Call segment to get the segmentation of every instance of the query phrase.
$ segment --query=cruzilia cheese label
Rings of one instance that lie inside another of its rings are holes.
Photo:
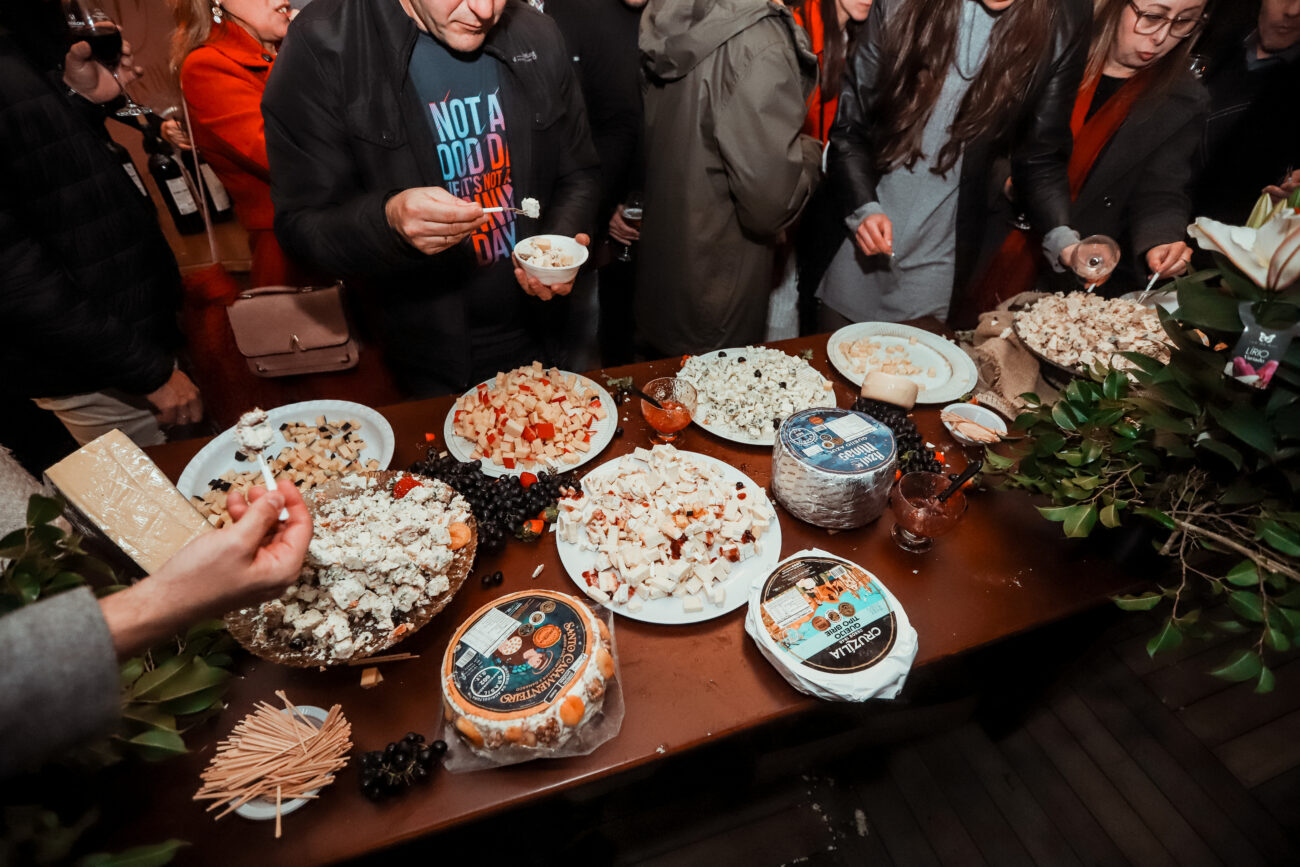
[[[895,459],[896,445],[892,430],[864,413],[836,408],[814,408],[790,415],[781,425],[779,436],[791,453],[802,463],[830,473],[857,475],[867,471],[880,470]]]
[[[451,676],[454,688],[469,704],[488,712],[511,713],[551,705],[580,671],[589,654],[590,633],[579,610],[559,597],[523,593],[504,597],[464,626],[454,648]]]
[[[762,624],[777,648],[802,665],[831,674],[847,674],[867,669],[887,656],[895,642],[897,621],[888,601],[873,575],[850,562],[828,557],[810,556],[789,560],[777,568],[764,584],[760,597]]]

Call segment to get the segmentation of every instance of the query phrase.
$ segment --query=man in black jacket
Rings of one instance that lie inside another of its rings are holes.
[[[1300,168],[1300,120],[1295,109],[1300,90],[1300,0],[1265,0],[1261,3],[1241,3],[1222,10],[1206,37],[1204,82],[1211,96],[1211,110],[1198,160],[1198,178],[1193,191],[1194,216],[1206,216],[1231,224],[1244,223],[1263,188],[1281,183],[1293,190],[1300,178],[1291,173]]]
[[[575,236],[592,228],[599,192],[599,169],[578,84],[554,23],[516,0],[316,0],[297,18],[277,60],[263,100],[277,237],[293,256],[364,283],[363,309],[378,321],[390,366],[407,392],[419,396],[452,392],[541,355],[547,331],[559,328],[562,314],[551,297],[567,294],[572,285],[544,287],[513,266],[511,253],[517,240],[542,232]],[[492,206],[520,207],[525,197],[540,200],[542,219],[483,213]]]
[[[107,70],[89,58],[89,45],[81,42],[66,54],[58,3],[16,4],[0,13],[0,249],[0,319],[6,334],[0,346],[0,365],[6,372],[0,391],[28,398],[55,412],[81,443],[117,426],[144,445],[163,441],[159,424],[198,422],[203,412],[196,388],[176,366],[176,351],[182,340],[174,318],[182,295],[179,272],[154,215],[110,150],[99,103],[118,97],[119,88]],[[137,75],[125,45],[121,76],[128,82]]]

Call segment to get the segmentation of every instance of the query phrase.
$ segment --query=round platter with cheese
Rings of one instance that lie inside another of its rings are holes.
[[[919,389],[916,401],[920,403],[952,402],[973,389],[978,384],[978,370],[973,360],[958,346],[940,336],[916,327],[896,323],[862,322],[846,326],[834,332],[828,340],[827,351],[832,365],[854,385],[860,386],[868,373],[874,370],[905,377],[916,383]]]
[[[749,582],[768,573],[780,558],[781,532],[775,511],[762,488],[738,470],[714,458],[661,445],[651,450],[639,448],[592,471],[584,478],[580,496],[560,499],[556,533],[558,553],[571,579],[590,598],[629,618],[657,624],[688,624],[719,617],[745,604]]]
[[[593,460],[612,440],[618,424],[617,408],[608,391],[583,375],[545,367],[536,363],[499,374],[461,395],[444,421],[443,436],[448,452],[460,461],[479,461],[482,471],[491,476],[517,475],[526,472],[564,472]]]
[[[715,351],[688,358],[677,375],[695,386],[699,400],[691,420],[707,431],[724,439],[747,445],[772,447],[781,422],[792,413],[812,407],[836,405],[833,385],[804,359],[767,347],[747,346]]]

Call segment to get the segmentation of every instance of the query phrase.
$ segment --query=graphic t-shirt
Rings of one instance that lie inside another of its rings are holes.
[[[455,54],[431,36],[420,33],[410,62],[409,74],[427,114],[436,144],[439,182],[452,195],[490,207],[515,207],[506,121],[500,98],[501,65],[484,51],[473,55]],[[491,215],[462,244],[473,263],[466,277],[470,327],[495,330],[518,327],[521,304],[524,295],[514,278],[511,254],[516,241],[515,215],[509,211]]]

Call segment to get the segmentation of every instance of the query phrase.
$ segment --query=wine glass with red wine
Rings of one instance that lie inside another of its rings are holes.
[[[127,103],[115,113],[120,117],[134,117],[151,113],[147,107],[137,104],[121,81],[118,71],[122,57],[123,42],[119,27],[103,10],[89,2],[81,0],[64,0],[65,13],[70,32],[69,37],[70,45],[83,40],[89,44],[93,58],[111,72]]]

